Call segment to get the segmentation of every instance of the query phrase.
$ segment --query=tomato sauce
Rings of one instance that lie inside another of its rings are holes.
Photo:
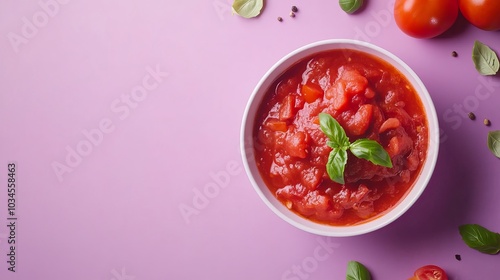
[[[340,226],[358,224],[374,218],[396,205],[411,188],[426,158],[428,142],[428,127],[424,109],[420,99],[409,81],[396,69],[385,61],[363,52],[352,50],[333,50],[312,55],[293,66],[282,74],[270,88],[259,108],[254,129],[254,146],[257,165],[268,187],[285,206],[296,213],[316,222]],[[376,165],[366,160],[357,158],[349,153],[344,175],[345,185],[331,181],[325,169],[331,149],[326,143],[328,139],[319,127],[318,114],[322,112],[328,113],[338,121],[344,129],[351,142],[361,138],[368,138],[379,142],[390,155],[393,167],[389,168]]]

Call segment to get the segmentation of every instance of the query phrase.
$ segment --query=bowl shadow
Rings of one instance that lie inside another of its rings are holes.
[[[402,248],[415,252],[422,249],[424,243],[426,248],[431,244],[439,245],[450,238],[450,232],[458,234],[458,227],[462,221],[466,220],[468,211],[473,206],[474,189],[469,187],[474,185],[474,174],[470,167],[473,159],[464,155],[458,161],[456,155],[461,147],[441,144],[440,153],[434,173],[426,189],[419,199],[405,214],[388,226],[373,233],[373,237],[388,250]]]

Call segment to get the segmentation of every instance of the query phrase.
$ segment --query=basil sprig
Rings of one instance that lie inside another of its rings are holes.
[[[362,264],[356,261],[350,261],[348,264],[347,271],[346,280],[371,280],[371,276],[367,268]]]
[[[374,164],[387,167],[392,168],[392,163],[388,154],[378,142],[368,139],[359,139],[352,143],[350,141],[341,125],[330,115],[326,113],[320,113],[319,116],[320,127],[323,132],[328,138],[327,145],[332,148],[328,160],[326,167],[327,172],[331,180],[344,185],[344,172],[348,157],[347,150],[350,150],[352,154],[359,158],[368,160]]]
[[[461,235],[464,242],[471,248],[483,253],[494,255],[500,253],[500,234],[491,231],[479,225],[475,224],[467,224],[459,226],[459,231]]]

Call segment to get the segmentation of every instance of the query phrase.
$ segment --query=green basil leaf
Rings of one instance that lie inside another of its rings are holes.
[[[383,147],[377,142],[373,140],[367,139],[359,139],[350,145],[350,150],[356,157],[365,159],[377,165],[380,165],[386,167],[393,168],[392,163],[390,157]]]
[[[259,15],[263,6],[263,0],[234,0],[232,7],[233,12],[241,16],[246,18],[250,18],[255,17]]]
[[[497,157],[500,158],[500,130],[496,130],[498,131],[490,131],[488,134],[488,138],[487,142],[489,150]]]
[[[342,10],[343,10],[347,13],[351,14],[357,11],[363,4],[363,0],[339,0],[339,4]]]
[[[495,75],[499,70],[500,65],[499,60],[495,52],[491,48],[484,44],[476,40],[474,44],[472,56],[473,61],[478,72],[483,75]]]
[[[330,115],[326,113],[319,113],[319,120],[321,129],[329,139],[328,145],[333,148],[340,147],[346,150],[349,145],[349,140],[344,130],[338,122]]]
[[[467,224],[459,226],[459,231],[465,243],[470,247],[483,253],[490,254],[494,255],[500,253],[500,234],[492,232],[485,228],[479,225],[475,224]]]
[[[354,261],[350,261],[348,264],[347,271],[346,280],[371,280],[371,276],[369,272],[365,266],[358,262]]]
[[[327,172],[331,180],[340,184],[345,184],[344,178],[344,174],[345,166],[347,162],[347,151],[343,149],[337,148],[331,151],[329,155],[328,161],[326,167]]]

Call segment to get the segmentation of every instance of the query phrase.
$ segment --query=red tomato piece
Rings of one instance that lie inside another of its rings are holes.
[[[303,108],[305,103],[305,101],[303,97],[298,95],[296,95],[295,102],[295,106],[296,112]]]
[[[300,184],[296,184],[298,185],[288,185],[276,191],[276,195],[280,198],[289,202],[296,201],[301,199],[306,195],[307,191],[307,189],[303,186]],[[287,205],[288,208],[291,209],[292,205]]]
[[[364,93],[367,88],[368,84],[368,80],[363,76],[356,70],[353,70],[341,68],[339,71],[339,76],[332,86],[325,92],[325,97],[332,100],[333,109],[338,110],[344,109],[348,104],[350,98],[360,93]]]
[[[311,190],[315,190],[321,182],[323,174],[318,168],[312,167],[302,171],[302,183],[307,189]]]
[[[322,88],[318,85],[310,83],[302,85],[301,92],[304,99],[307,103],[311,103],[324,95]]]
[[[382,133],[390,129],[394,129],[400,126],[401,125],[400,121],[396,118],[389,118],[383,122],[379,129],[379,133]]]
[[[306,158],[307,156],[307,150],[308,146],[307,141],[308,143],[308,138],[307,134],[301,131],[297,131],[288,134],[286,140],[286,149],[290,156],[295,157],[302,158]]]
[[[346,81],[346,86],[345,91],[351,96],[365,91],[368,85],[368,81],[366,77],[362,76],[358,71],[354,70],[344,70],[339,78],[345,81]]]
[[[280,107],[279,114],[279,118],[281,121],[285,121],[293,118],[295,114],[295,98],[291,95],[287,95],[289,96],[286,96],[282,103]]]
[[[345,91],[346,86],[344,81],[337,81],[330,87],[329,87],[325,93],[325,97],[328,99],[331,99],[333,109],[336,110],[340,110],[344,108],[348,105],[348,97]]]
[[[394,7],[394,18],[399,28],[408,35],[417,38],[431,38],[439,35],[443,33],[451,27],[457,19],[459,9],[457,0],[396,0]]]
[[[459,0],[459,6],[460,10],[465,18],[472,24],[477,27],[484,30],[491,31],[500,30],[500,1],[496,0]]]
[[[365,97],[370,99],[375,97],[376,94],[374,90],[370,88],[366,88],[365,93],[364,92]]]
[[[411,137],[410,139],[408,135],[400,135],[392,137],[389,141],[389,145],[388,143],[387,151],[391,158],[397,155],[404,154],[408,152],[411,149],[412,143]]]
[[[274,134],[273,134],[267,129],[263,129],[259,131],[258,136],[258,142],[259,146],[266,145],[270,145],[273,143],[274,139]]]
[[[270,120],[265,123],[265,127],[273,131],[279,131],[286,132],[287,130],[287,126],[286,122],[277,120],[273,119],[275,120]]]
[[[300,201],[296,205],[299,210],[307,216],[327,211],[330,203],[330,199],[325,195],[320,194],[316,189],[315,191],[310,192]]]
[[[435,265],[428,265],[421,267],[416,270],[412,279],[419,280],[448,280],[448,279],[447,275],[443,269]]]
[[[414,151],[412,151],[412,153],[408,156],[406,161],[406,165],[409,171],[413,171],[417,169],[420,163],[420,159],[418,153]]]
[[[346,125],[346,129],[349,134],[357,136],[364,134],[370,125],[372,117],[373,111],[373,105],[369,104],[365,104],[360,106],[358,110],[351,119],[347,121]]]

